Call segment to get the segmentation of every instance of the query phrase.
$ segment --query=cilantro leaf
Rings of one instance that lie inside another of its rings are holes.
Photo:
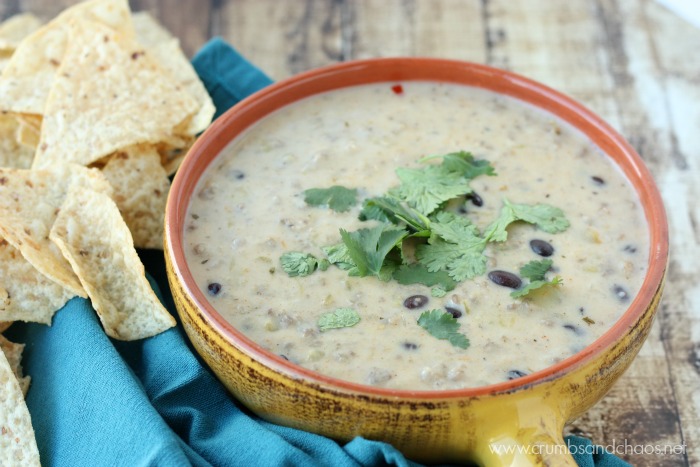
[[[291,277],[299,276],[300,277],[308,276],[315,271],[319,261],[311,254],[299,252],[288,252],[283,254],[280,258],[283,270]]]
[[[533,291],[544,287],[561,285],[563,282],[559,276],[555,276],[551,281],[541,280],[537,280],[531,282],[521,289],[511,292],[511,297],[516,298],[520,298],[525,296],[529,294]]]
[[[438,288],[444,292],[442,296],[455,288],[456,282],[444,271],[430,272],[427,267],[421,264],[415,264],[411,265],[401,265],[393,274],[393,278],[401,284],[406,285],[418,283],[425,285],[429,287],[436,286],[433,290]],[[438,290],[434,293],[440,293]]]
[[[442,166],[453,172],[459,173],[465,178],[472,179],[480,175],[496,176],[496,173],[489,161],[475,159],[471,153],[466,151],[461,151],[439,156],[431,156],[421,160],[424,161],[437,157],[443,157]]]
[[[561,209],[547,204],[537,204],[533,205],[521,204],[511,204],[508,200],[504,200],[504,204],[512,209],[516,219],[536,225],[539,229],[551,234],[565,231],[571,225]]]
[[[454,346],[466,349],[470,344],[469,339],[464,335],[457,332],[461,325],[457,321],[449,312],[445,312],[435,309],[434,310],[426,311],[422,313],[418,320],[418,324],[436,338],[443,340],[447,340]]]
[[[454,213],[442,211],[436,215],[432,224],[431,229],[434,234],[449,242],[457,243],[464,242],[481,241],[478,230],[474,224],[467,218],[462,216],[456,216]]]
[[[552,265],[552,259],[545,259],[539,261],[535,260],[531,261],[520,268],[520,275],[529,279],[531,282],[521,289],[511,292],[511,297],[516,298],[520,298],[526,296],[535,290],[550,286],[558,286],[563,282],[561,278],[557,276],[550,281],[546,280],[545,275]]]
[[[308,189],[304,191],[305,198],[304,199],[307,204],[311,206],[321,206],[326,205],[331,209],[337,212],[345,212],[357,203],[357,189],[350,189],[340,186],[333,186],[329,188],[316,188]]]
[[[469,184],[469,180],[464,178],[461,174],[451,171],[443,166],[430,165],[426,167],[418,169],[400,168],[396,169],[396,173],[401,181],[401,185],[394,189],[390,193],[403,200],[422,214],[427,216],[443,203],[453,198],[467,194],[472,191]]]
[[[458,333],[453,333],[448,337],[448,341],[454,346],[459,348],[466,349],[470,346],[470,341],[464,334]]]
[[[337,308],[336,310],[324,314],[320,316],[317,322],[320,331],[324,332],[333,329],[355,326],[361,319],[358,313],[352,308]]]
[[[486,228],[485,233],[485,238],[489,241],[502,242],[507,240],[507,228],[512,222],[519,221],[523,221],[536,225],[539,229],[549,233],[557,233],[566,230],[570,224],[564,215],[562,210],[556,207],[546,204],[538,204],[532,205],[511,203],[506,199],[503,200],[504,205],[501,210],[499,217]]]
[[[365,200],[359,216],[360,220],[365,221],[371,219],[387,222],[399,225],[404,223],[411,229],[419,233],[430,231],[430,220],[418,211],[410,207],[402,205],[400,200],[390,197],[376,197]],[[425,236],[429,236],[428,232]]]
[[[478,276],[485,273],[487,259],[483,254],[487,242],[479,236],[476,228],[468,219],[446,212],[440,212],[430,226],[433,233],[428,244],[418,245],[416,252],[416,256],[419,262],[427,267],[429,272],[446,271],[455,281],[460,281]]]
[[[342,270],[350,270],[357,267],[356,266],[348,252],[347,246],[342,242],[334,245],[323,247],[322,249],[326,255],[329,263],[333,264]]]
[[[382,224],[370,229],[362,229],[352,232],[340,229],[341,237],[348,251],[348,254],[357,268],[358,276],[363,277],[369,275],[380,276],[380,272],[384,261],[389,252],[398,245],[401,240],[409,234],[406,230],[397,228],[386,224]]]
[[[520,275],[527,278],[531,281],[538,281],[545,280],[545,275],[547,271],[551,268],[552,264],[552,259],[544,259],[539,261],[535,260],[531,261],[520,268]]]

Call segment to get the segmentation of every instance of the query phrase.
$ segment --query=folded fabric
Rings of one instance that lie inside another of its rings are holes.
[[[180,325],[152,338],[131,342],[114,341],[105,335],[88,300],[75,298],[56,314],[51,327],[32,323],[16,323],[9,331],[11,340],[27,343],[23,363],[25,372],[33,377],[27,400],[43,464],[64,466],[131,465],[305,465],[353,466],[387,465],[408,466],[415,465],[389,444],[357,438],[343,445],[321,436],[269,423],[250,413],[232,398],[193,351]],[[216,103],[218,115],[248,95],[270,84],[271,80],[220,39],[213,39],[194,57],[193,64]],[[175,308],[168,287],[162,251],[140,251],[154,289],[166,307],[175,315]],[[567,437],[579,465],[612,467],[629,465],[604,451],[591,449],[590,441],[576,437]]]

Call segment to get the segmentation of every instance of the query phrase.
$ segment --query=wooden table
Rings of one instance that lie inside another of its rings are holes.
[[[700,31],[652,0],[431,0],[210,0],[131,0],[133,10],[149,9],[180,39],[187,53],[192,54],[210,37],[219,35],[277,80],[308,69],[340,61],[377,56],[420,55],[470,60],[508,69],[546,83],[584,103],[618,129],[638,150],[655,176],[667,206],[671,235],[671,258],[665,296],[650,336],[631,368],[602,401],[567,429],[591,438],[596,444],[618,446],[620,456],[638,466],[700,465],[700,245],[700,109]],[[25,9],[48,19],[74,0],[3,0],[0,4],[0,18]],[[675,454],[650,453],[651,448],[670,449],[683,444],[687,449],[674,448]]]

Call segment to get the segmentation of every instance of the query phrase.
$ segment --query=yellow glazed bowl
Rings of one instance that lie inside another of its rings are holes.
[[[267,87],[229,110],[198,139],[183,163],[173,183],[166,212],[165,247],[169,281],[182,323],[196,350],[235,397],[263,419],[346,441],[358,436],[389,442],[410,458],[422,462],[462,462],[470,460],[483,465],[575,465],[563,441],[563,427],[601,399],[631,363],[648,335],[661,295],[667,265],[668,249],[668,230],[663,204],[649,172],[635,151],[620,135],[580,104],[536,82],[505,71],[466,62],[420,58],[389,58],[344,63],[307,72]],[[621,168],[637,192],[649,224],[650,248],[648,271],[640,292],[618,322],[595,342],[573,356],[543,370],[511,381],[478,388],[437,391],[392,390],[355,384],[331,378],[297,366],[260,347],[226,322],[199,291],[185,261],[182,241],[186,211],[197,182],[208,165],[233,138],[272,111],[309,95],[349,86],[379,82],[393,83],[411,80],[441,81],[481,87],[526,101],[564,119],[589,137]]]

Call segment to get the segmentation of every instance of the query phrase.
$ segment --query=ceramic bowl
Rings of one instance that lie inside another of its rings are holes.
[[[509,72],[466,62],[420,58],[387,58],[344,63],[303,73],[272,85],[241,102],[222,116],[198,139],[184,161],[172,185],[166,213],[165,248],[170,285],[184,328],[198,353],[235,397],[263,419],[345,441],[359,435],[393,444],[409,458],[424,462],[460,462],[471,460],[483,465],[575,465],[563,441],[563,427],[601,399],[634,359],[649,332],[664,283],[668,252],[668,230],[663,204],[649,172],[631,146],[605,122],[575,101],[545,86]],[[442,81],[481,87],[526,101],[570,123],[590,138],[622,169],[639,196],[649,225],[650,249],[648,271],[640,291],[622,317],[599,339],[575,355],[545,369],[514,380],[484,387],[439,391],[416,391],[383,389],[333,379],[295,365],[255,344],[222,318],[196,286],[183,253],[183,232],[186,210],[196,184],[206,167],[233,138],[269,113],[296,100],[325,91],[360,84],[411,80]]]

